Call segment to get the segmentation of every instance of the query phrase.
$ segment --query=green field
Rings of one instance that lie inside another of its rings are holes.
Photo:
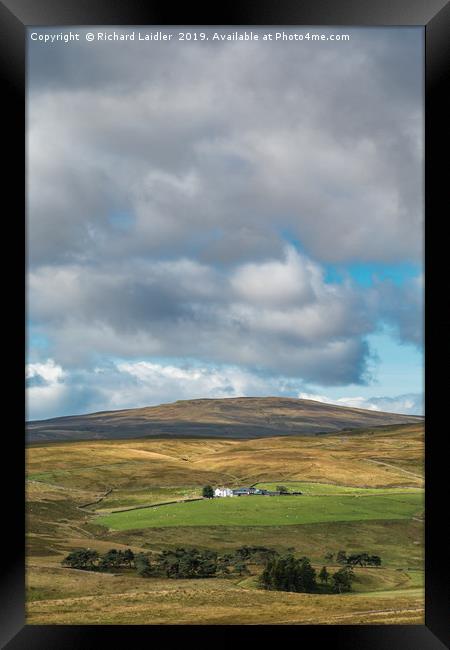
[[[97,524],[116,530],[128,530],[153,527],[183,526],[274,526],[317,523],[322,522],[388,519],[408,519],[423,509],[423,495],[419,492],[407,493],[400,490],[398,494],[386,493],[379,489],[380,495],[301,496],[283,497],[265,497],[261,496],[215,499],[159,506],[106,515],[96,518]]]

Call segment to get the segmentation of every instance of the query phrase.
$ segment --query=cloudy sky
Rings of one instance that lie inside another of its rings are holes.
[[[300,396],[346,405],[408,413],[423,413],[423,254],[423,30],[419,28],[339,29],[351,36],[350,42],[86,42],[84,29],[71,29],[81,35],[80,42],[45,44],[36,40],[28,43],[27,187],[28,201],[28,419],[164,403],[178,399],[264,395]],[[39,35],[59,32],[40,28]]]

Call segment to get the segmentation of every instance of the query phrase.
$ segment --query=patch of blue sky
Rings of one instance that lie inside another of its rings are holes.
[[[423,266],[417,263],[403,262],[390,264],[382,263],[357,263],[342,265],[333,265],[329,264],[325,265],[325,281],[332,283],[341,283],[349,278],[358,285],[362,287],[372,287],[376,282],[383,281],[389,281],[398,286],[402,286],[406,282],[418,276],[423,270]]]
[[[49,349],[50,343],[48,336],[39,329],[30,321],[27,325],[26,335],[27,333],[26,340],[27,344],[28,356],[35,354],[45,354],[48,349]]]
[[[390,263],[376,262],[352,262],[354,263],[338,264],[323,263],[322,266],[325,272],[325,281],[328,283],[341,284],[349,279],[358,285],[365,288],[373,286],[375,282],[384,281],[389,281],[398,286],[402,286],[407,281],[415,278],[423,272],[423,265],[419,263],[407,262]],[[293,246],[300,254],[308,255],[308,252],[295,234],[289,228],[279,228],[278,235],[287,243]]]
[[[423,352],[418,350],[416,346],[398,343],[387,327],[382,331],[366,337],[372,356],[369,366],[371,379],[365,384],[352,384],[328,387],[307,385],[310,391],[325,394],[331,398],[336,399],[346,396],[360,396],[366,398],[375,396],[394,397],[401,394],[414,393],[422,394],[424,390],[424,359]]]

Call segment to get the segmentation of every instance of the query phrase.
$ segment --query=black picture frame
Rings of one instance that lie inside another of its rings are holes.
[[[3,184],[4,205],[11,205],[3,223],[8,250],[24,251],[24,203],[25,31],[27,26],[112,25],[217,25],[235,26],[268,25],[423,26],[425,30],[425,151],[426,333],[425,339],[426,443],[426,592],[425,625],[371,626],[295,626],[295,639],[300,646],[306,643],[327,644],[334,648],[368,650],[401,648],[423,650],[449,647],[448,604],[447,538],[443,533],[446,505],[440,496],[446,494],[446,432],[440,428],[440,417],[448,419],[445,381],[436,374],[445,354],[449,323],[443,312],[445,297],[438,289],[446,275],[447,244],[439,229],[445,214],[440,207],[448,205],[446,160],[448,148],[447,119],[449,108],[445,98],[445,73],[449,68],[450,6],[443,0],[340,0],[277,0],[243,1],[199,9],[188,2],[175,12],[170,4],[148,0],[7,0],[0,3],[0,63],[3,79],[4,134],[11,137],[11,145],[3,150],[9,180]],[[137,648],[159,640],[188,642],[196,638],[211,642],[231,640],[235,635],[244,641],[254,637],[255,632],[266,634],[272,626],[139,626],[25,626],[24,601],[24,439],[22,435],[25,410],[20,399],[5,444],[4,465],[12,469],[3,487],[3,514],[8,523],[8,553],[5,566],[1,565],[0,643],[11,650],[79,648],[84,650],[111,643]],[[16,341],[14,361],[9,367],[9,385],[23,396],[23,382],[16,354],[24,340],[23,313],[16,308],[17,323],[8,313],[9,341]],[[10,283],[11,267],[4,270],[6,305],[22,292],[23,263],[17,270],[18,284]],[[288,626],[277,626],[276,635],[283,638],[294,630]],[[26,261],[17,252],[16,262]]]

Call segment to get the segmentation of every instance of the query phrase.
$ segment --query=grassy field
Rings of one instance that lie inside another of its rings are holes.
[[[97,524],[117,530],[129,530],[139,528],[177,526],[277,526],[338,521],[354,521],[376,519],[408,519],[423,510],[423,495],[419,493],[407,493],[400,490],[400,494],[386,494],[380,489],[381,494],[324,496],[260,497],[256,496],[206,500],[183,503],[178,503],[117,513],[99,517],[95,520]]]
[[[299,437],[246,440],[206,439],[153,439],[51,443],[27,447],[27,623],[45,624],[208,623],[295,623],[423,623],[423,427],[417,424],[397,427],[310,438]],[[88,547],[104,552],[111,548],[131,548],[136,552],[153,552],[185,545],[225,552],[243,545],[261,545],[310,557],[317,568],[327,563],[325,554],[343,549],[349,552],[367,551],[382,556],[381,569],[358,569],[353,593],[344,596],[293,594],[257,590],[254,575],[244,579],[171,580],[139,578],[134,572],[117,575],[82,572],[60,567],[62,558],[73,548]],[[117,509],[197,497],[206,483],[214,485],[281,485],[304,492],[301,497],[246,497],[176,504],[110,514]],[[119,529],[103,525],[109,518],[126,523]],[[172,514],[161,520],[161,513]]]

